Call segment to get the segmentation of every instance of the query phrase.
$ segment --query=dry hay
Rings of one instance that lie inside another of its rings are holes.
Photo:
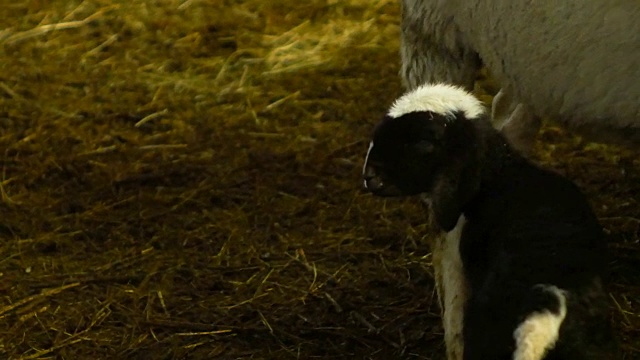
[[[359,191],[359,170],[371,127],[400,90],[398,78],[398,6],[394,0],[279,2],[248,0],[75,1],[53,2],[32,0],[1,6],[0,52],[1,223],[0,268],[0,357],[11,359],[123,359],[436,358],[442,355],[442,332],[434,300],[424,210],[412,200],[377,200]],[[539,160],[577,181],[586,190],[613,241],[612,310],[628,359],[640,356],[640,244],[639,164],[636,152],[589,144],[548,126],[538,150]]]

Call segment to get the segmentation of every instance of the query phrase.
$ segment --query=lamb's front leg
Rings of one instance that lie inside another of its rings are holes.
[[[460,238],[465,221],[464,217],[461,216],[455,228],[444,236],[439,237],[434,248],[434,267],[439,266],[440,268],[435,270],[436,276],[436,281],[440,280],[441,284],[437,284],[443,309],[443,325],[445,336],[445,342],[447,350],[447,358],[450,360],[462,360],[464,351],[463,327],[464,323],[464,311],[466,302],[469,295],[468,283],[465,274],[459,250]]]
[[[401,73],[403,84],[408,91],[426,83],[443,82],[463,86],[468,90],[472,90],[476,76],[481,64],[476,52],[458,43],[457,31],[451,23],[448,16],[441,9],[441,1],[403,0],[402,15],[401,52],[402,66]]]
[[[440,234],[442,235],[437,236],[435,240],[431,245],[432,264],[434,272],[434,277],[436,293],[438,300],[438,304],[440,308],[441,312],[441,318],[444,318],[444,291],[443,286],[444,282],[443,277],[443,269],[442,260],[443,252],[444,248],[443,247],[446,240],[445,238],[445,234]]]

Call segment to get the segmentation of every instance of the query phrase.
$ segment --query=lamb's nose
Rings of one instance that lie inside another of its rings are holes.
[[[364,186],[367,190],[371,191],[375,191],[381,189],[384,185],[382,181],[376,174],[375,170],[371,167],[366,166],[364,170],[363,175],[364,182]]]

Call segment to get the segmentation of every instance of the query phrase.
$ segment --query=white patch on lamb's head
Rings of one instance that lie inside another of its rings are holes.
[[[395,119],[409,113],[415,112],[426,111],[443,115],[448,116],[461,111],[467,119],[479,118],[485,111],[483,104],[473,95],[461,88],[456,86],[445,84],[425,84],[405,94],[397,99],[387,114]]]

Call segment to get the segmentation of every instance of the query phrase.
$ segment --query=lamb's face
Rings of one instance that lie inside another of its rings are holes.
[[[363,169],[364,187],[373,194],[379,196],[406,196],[429,192],[433,186],[434,178],[443,160],[443,139],[446,128],[447,121],[444,117],[428,112],[413,112],[396,118],[388,116],[375,128]]]

